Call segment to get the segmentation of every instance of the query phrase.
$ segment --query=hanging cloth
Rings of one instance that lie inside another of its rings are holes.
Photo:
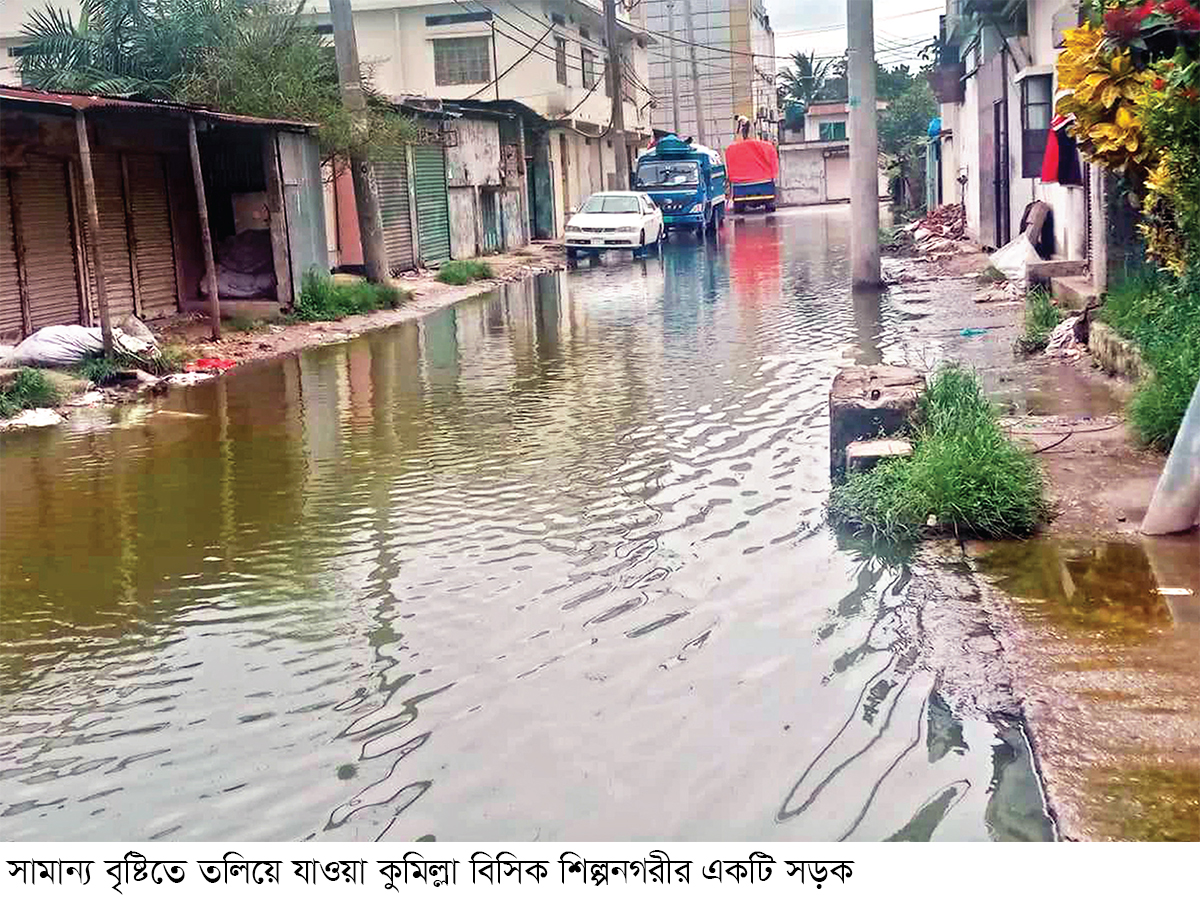
[[[1041,173],[1041,180],[1045,183],[1057,182],[1063,185],[1082,185],[1082,171],[1075,139],[1070,135],[1067,128],[1074,118],[1057,116],[1051,121]]]

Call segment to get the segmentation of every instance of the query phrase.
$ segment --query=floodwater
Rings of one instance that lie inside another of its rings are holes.
[[[531,280],[392,329],[254,366],[166,397],[0,441],[3,502],[0,553],[0,839],[629,840],[1037,839],[1053,835],[1020,725],[959,707],[931,662],[906,560],[838,542],[821,523],[828,482],[827,390],[839,364],[896,359],[911,320],[900,301],[848,292],[846,209],[824,209],[728,222],[720,241],[672,240],[661,258],[613,260]]]

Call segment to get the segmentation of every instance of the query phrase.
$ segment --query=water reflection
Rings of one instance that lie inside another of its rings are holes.
[[[4,519],[0,529],[0,832],[5,838],[368,839],[884,838],[907,828],[949,839],[995,836],[986,814],[1003,729],[985,717],[946,713],[938,678],[914,658],[923,637],[903,558],[842,547],[820,527],[827,480],[826,390],[849,342],[886,359],[899,320],[885,296],[861,308],[847,291],[844,214],[808,212],[738,225],[719,242],[672,241],[662,257],[608,262],[511,286],[416,322],[252,367],[95,423],[2,439]]]

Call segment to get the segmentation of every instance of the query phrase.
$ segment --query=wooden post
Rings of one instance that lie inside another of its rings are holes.
[[[88,229],[88,241],[95,270],[94,278],[102,332],[103,347],[106,355],[111,355],[113,348],[112,330],[108,307],[105,274],[100,241],[100,225],[86,120],[83,110],[76,111],[76,128]]]
[[[66,161],[64,167],[68,188],[68,218],[71,231],[72,254],[75,273],[78,308],[80,324],[94,328],[95,320],[90,293],[91,279],[84,244],[84,228],[82,209],[79,169],[72,161]]]
[[[266,181],[266,191],[270,233],[277,290],[276,298],[281,307],[292,305],[294,288],[291,284],[289,255],[285,221],[283,191],[276,145],[275,132],[266,129],[263,140],[263,164]]]
[[[188,117],[188,133],[189,149],[197,202],[204,262],[209,276],[210,317],[213,341],[219,340],[221,336],[218,278],[215,262],[204,187],[194,115]]]
[[[23,233],[21,208],[17,191],[18,178],[15,171],[5,171],[8,182],[8,193],[11,209],[11,215],[17,271],[19,296],[21,312],[23,337],[32,333],[31,314],[26,266],[26,252]]]
[[[136,317],[143,318],[144,314],[139,283],[137,247],[127,157],[126,153],[120,153],[120,161],[122,188],[126,225],[127,243],[129,251],[131,280],[134,302],[134,313]]]

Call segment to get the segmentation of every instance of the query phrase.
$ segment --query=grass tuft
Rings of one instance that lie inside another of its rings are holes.
[[[95,354],[86,357],[71,370],[74,374],[98,385],[103,385],[112,379],[118,372],[139,369],[154,375],[165,375],[180,371],[185,363],[190,357],[190,352],[186,347],[179,345],[166,345],[159,349],[157,356],[138,357],[116,351],[110,356]]]
[[[51,381],[39,370],[27,367],[19,369],[10,381],[0,389],[0,418],[9,418],[26,409],[56,406],[60,401],[60,393]]]
[[[1099,318],[1137,345],[1152,374],[1139,388],[1129,405],[1130,421],[1143,443],[1166,452],[1171,447],[1200,376],[1200,275],[1177,280],[1148,268],[1132,273],[1109,291]]]
[[[1033,287],[1027,292],[1025,305],[1023,331],[1014,344],[1017,353],[1027,355],[1039,352],[1046,348],[1052,331],[1063,320],[1063,314],[1056,306],[1048,291],[1042,287]]]
[[[896,541],[917,539],[924,531],[931,514],[935,525],[958,535],[985,538],[1022,537],[1030,535],[1047,514],[1043,478],[1034,456],[1017,446],[1000,428],[995,410],[972,373],[956,365],[946,365],[936,373],[919,402],[910,425],[915,450],[910,458],[887,460],[865,473],[853,474],[832,490],[826,514],[832,526],[877,539]]]
[[[472,260],[463,260],[461,261],[450,261],[442,265],[437,275],[437,280],[444,283],[454,285],[465,285],[478,280],[493,278],[493,271],[489,263]]]
[[[411,296],[408,292],[390,285],[369,283],[365,281],[343,282],[335,281],[332,277],[310,270],[303,279],[301,294],[294,307],[293,316],[300,321],[334,321],[352,315],[364,314],[386,308],[397,308]]]

